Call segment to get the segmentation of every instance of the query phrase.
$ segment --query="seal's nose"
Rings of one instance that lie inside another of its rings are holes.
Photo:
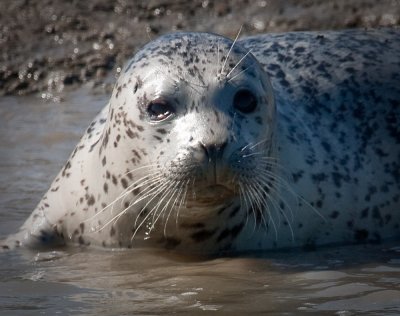
[[[228,142],[224,142],[219,144],[211,143],[213,144],[206,144],[202,142],[199,142],[200,147],[203,149],[206,156],[208,160],[208,162],[215,162],[222,157],[224,150]]]
[[[208,183],[213,184],[217,184],[219,183],[224,172],[223,166],[225,165],[223,158],[224,150],[227,144],[226,142],[221,143],[217,144],[213,143],[209,144],[206,144],[202,142],[199,142],[199,146],[203,151],[204,165],[203,165],[205,173]]]

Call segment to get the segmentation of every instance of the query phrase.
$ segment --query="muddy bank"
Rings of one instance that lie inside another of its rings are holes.
[[[345,0],[329,1],[295,0],[285,1],[275,0],[253,1],[237,0],[226,3],[219,1],[152,0],[148,1],[106,0],[81,1],[77,0],[64,1],[49,0],[5,0],[0,2],[0,95],[19,95],[33,93],[38,93],[44,98],[59,98],[65,88],[87,83],[100,90],[109,89],[125,61],[142,45],[160,34],[180,30],[206,31],[219,33],[233,38],[238,30],[243,24],[242,36],[260,33],[305,30],[335,29],[360,27],[394,26],[400,24],[400,0],[386,0],[382,1],[368,0],[349,1]]]

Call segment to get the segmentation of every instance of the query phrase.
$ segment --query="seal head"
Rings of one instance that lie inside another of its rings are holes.
[[[209,236],[223,232],[226,227],[225,213],[236,212],[239,221],[261,206],[268,182],[267,172],[272,167],[273,139],[275,109],[272,90],[266,75],[250,52],[242,48],[228,39],[216,35],[196,33],[180,33],[164,36],[146,45],[127,66],[119,80],[112,95],[110,111],[99,154],[107,153],[107,160],[118,162],[107,166],[110,173],[127,176],[126,192],[132,192],[126,200],[131,206],[122,212],[130,212],[133,205],[136,212],[135,227],[130,227],[136,235],[145,224],[152,236],[161,231],[160,237],[174,238],[175,243],[182,241],[182,229],[174,235],[179,227],[207,227],[207,231],[216,231]],[[153,229],[158,225],[162,225],[164,229]],[[253,198],[259,194],[259,200]]]

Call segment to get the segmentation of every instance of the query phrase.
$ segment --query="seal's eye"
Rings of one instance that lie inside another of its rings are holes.
[[[155,100],[150,102],[147,108],[147,112],[149,116],[152,121],[160,121],[164,120],[170,116],[174,113],[174,108],[167,101],[163,100]]]
[[[254,111],[256,109],[257,105],[257,99],[255,95],[250,91],[246,89],[241,89],[243,90],[240,90],[235,94],[233,102],[233,106],[238,110],[243,113],[250,113]]]

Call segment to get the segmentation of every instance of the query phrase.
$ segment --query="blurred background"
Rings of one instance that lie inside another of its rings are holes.
[[[125,61],[141,46],[150,40],[164,33],[182,30],[215,32],[232,38],[243,25],[241,36],[270,32],[337,29],[361,27],[388,27],[400,25],[400,0],[338,0],[334,1],[316,0],[261,0],[253,1],[245,0],[223,1],[201,0],[159,0],[139,1],[117,0],[93,0],[89,1],[71,0],[62,1],[54,0],[0,0],[0,95],[20,95],[34,93],[40,93],[43,98],[52,97],[67,87],[88,83],[96,88],[109,90]]]

